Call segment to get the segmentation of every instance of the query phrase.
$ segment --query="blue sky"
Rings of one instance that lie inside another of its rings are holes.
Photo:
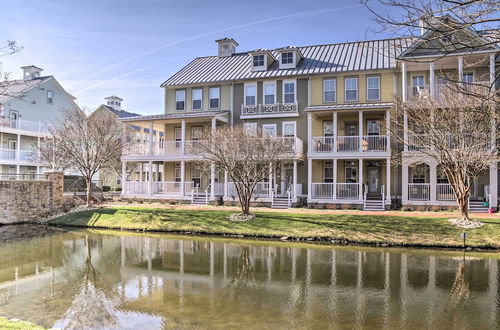
[[[15,40],[25,48],[20,53],[0,59],[3,71],[11,73],[14,78],[21,78],[20,66],[34,64],[44,69],[43,74],[54,75],[67,90],[78,98],[78,104],[94,109],[103,102],[104,97],[114,94],[124,98],[122,108],[142,114],[157,114],[163,112],[163,93],[160,84],[196,56],[215,55],[217,50],[214,40],[224,37],[233,37],[240,45],[237,51],[245,51],[259,48],[275,48],[288,45],[296,46],[383,38],[388,36],[368,30],[376,27],[370,12],[356,0],[324,0],[248,1],[224,0],[215,1],[125,0],[45,1],[0,0],[1,8],[0,41]]]

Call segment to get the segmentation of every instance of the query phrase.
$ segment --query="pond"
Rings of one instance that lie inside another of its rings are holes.
[[[312,329],[332,328],[401,329],[487,329],[500,328],[500,282],[498,274],[500,263],[498,255],[422,250],[385,249],[315,245],[295,245],[290,243],[191,237],[156,234],[141,234],[113,231],[70,231],[59,228],[26,225],[0,227],[0,316],[25,320],[47,327],[153,329],[169,328]]]

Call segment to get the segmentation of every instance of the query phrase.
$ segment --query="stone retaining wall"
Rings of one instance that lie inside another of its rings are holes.
[[[64,177],[63,173],[57,172],[45,173],[45,180],[0,180],[0,224],[8,224],[26,222],[35,222],[41,218],[60,211],[63,205],[63,191]]]

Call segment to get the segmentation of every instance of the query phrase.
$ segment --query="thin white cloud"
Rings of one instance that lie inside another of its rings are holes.
[[[359,3],[351,6],[323,8],[324,9],[305,11],[287,15],[273,17],[237,25],[212,31],[206,32],[168,43],[120,61],[103,69],[86,76],[79,80],[74,82],[70,87],[81,83],[110,71],[123,65],[133,61],[147,56],[160,50],[200,38],[220,33],[244,28],[256,25],[282,20],[312,16],[332,12],[348,9],[361,6]],[[86,92],[90,87],[81,90]],[[116,79],[112,78],[111,81]]]
[[[75,96],[87,91],[94,89],[97,87],[101,86],[119,79],[122,78],[132,75],[139,72],[143,71],[152,66],[150,66],[138,69],[113,77],[113,78],[101,81],[89,86],[77,91],[78,92],[73,93]]]

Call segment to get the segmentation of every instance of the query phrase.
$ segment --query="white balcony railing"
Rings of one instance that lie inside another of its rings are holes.
[[[291,113],[298,113],[298,103],[277,103],[275,104],[268,104],[246,105],[241,105],[241,115],[245,116],[258,115],[286,114]]]
[[[37,159],[36,155],[36,151],[28,150],[5,149],[0,149],[0,160],[16,161],[29,162],[36,163]]]
[[[139,142],[132,142],[125,145],[123,151],[123,155],[129,156],[134,155],[144,155],[167,156],[171,156],[192,155],[192,150],[195,144],[200,141],[193,140],[188,141],[166,141],[154,142],[150,145],[149,141]]]
[[[333,137],[326,137],[324,136],[312,138],[311,147],[312,152],[327,153],[335,152],[335,150],[338,152],[383,152],[388,150],[388,135],[371,135],[367,136],[362,136],[361,149],[359,147],[359,136],[337,136],[337,142],[335,143]]]
[[[454,193],[450,184],[439,184],[439,182],[436,186],[436,199],[439,201],[455,201],[455,197]]]
[[[252,194],[252,197],[262,197],[264,198],[269,197],[269,183],[267,182],[258,182],[256,185]],[[234,182],[228,182],[228,187],[227,196],[232,197],[236,197],[238,196],[236,188]]]
[[[408,184],[408,199],[411,201],[426,201],[430,200],[430,184],[428,183],[412,183]]]
[[[24,119],[0,118],[0,127],[6,127],[19,130],[46,134],[49,131],[50,125],[40,122],[25,120]]]
[[[360,183],[312,183],[311,197],[317,199],[348,199],[352,200],[355,199],[359,199]]]
[[[152,183],[148,181],[125,181],[123,187],[123,193],[127,195],[140,195],[161,194],[169,196],[190,196],[192,191],[193,186],[193,182],[184,182],[184,195],[182,195],[181,182],[169,181],[153,181]],[[152,187],[151,193],[149,192]]]

